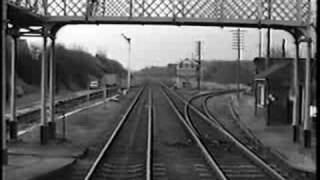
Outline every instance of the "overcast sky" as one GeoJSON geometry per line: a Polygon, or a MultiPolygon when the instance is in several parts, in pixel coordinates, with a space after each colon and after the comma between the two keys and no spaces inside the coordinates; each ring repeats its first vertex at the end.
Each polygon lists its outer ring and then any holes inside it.
{"type": "MultiPolygon", "coordinates": [[[[94,55],[98,50],[106,53],[108,57],[117,60],[126,67],[128,58],[128,45],[121,35],[122,32],[132,39],[132,57],[131,68],[135,70],[154,65],[165,65],[169,63],[174,63],[184,58],[190,57],[196,53],[196,41],[201,40],[203,45],[202,52],[202,58],[206,60],[214,60],[218,59],[229,60],[235,60],[237,56],[237,51],[232,49],[232,30],[236,28],[205,27],[185,26],[178,26],[124,25],[70,25],[62,28],[57,35],[57,42],[65,45],[70,48],[81,47],[94,55]]],[[[242,29],[246,30],[244,38],[245,46],[242,59],[251,60],[258,55],[259,39],[259,31],[256,29],[242,29]]],[[[282,39],[287,39],[287,49],[294,50],[293,38],[286,32],[275,29],[272,33],[272,47],[281,47],[282,39]]],[[[266,48],[266,30],[263,31],[264,51],[266,48]]],[[[31,42],[39,44],[41,42],[39,39],[32,39],[31,42]]],[[[294,51],[289,52],[294,56],[294,51]]]]}

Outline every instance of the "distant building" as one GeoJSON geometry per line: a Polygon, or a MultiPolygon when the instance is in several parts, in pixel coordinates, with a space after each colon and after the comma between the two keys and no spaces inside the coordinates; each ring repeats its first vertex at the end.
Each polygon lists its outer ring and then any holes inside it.
{"type": "Polygon", "coordinates": [[[107,74],[105,74],[101,79],[101,81],[100,79],[102,85],[107,87],[119,85],[120,83],[120,78],[117,74],[111,73],[107,74]]]}
{"type": "MultiPolygon", "coordinates": [[[[255,96],[255,104],[257,113],[262,113],[265,117],[266,121],[270,124],[289,124],[292,122],[293,98],[293,71],[294,59],[290,58],[273,58],[269,59],[269,67],[266,69],[265,64],[266,58],[255,58],[254,63],[256,67],[256,74],[254,82],[255,96]]],[[[301,113],[300,122],[301,123],[303,116],[303,99],[305,88],[304,89],[305,77],[305,59],[299,59],[299,80],[300,94],[299,107],[301,113]]],[[[312,65],[313,68],[311,73],[313,78],[312,81],[311,104],[315,104],[315,75],[315,67],[316,66],[312,65]]]]}
{"type": "Polygon", "coordinates": [[[170,65],[169,63],[167,67],[168,73],[169,75],[176,76],[177,70],[177,64],[174,64],[170,63],[170,65]]]}
{"type": "Polygon", "coordinates": [[[176,65],[176,86],[179,88],[191,87],[190,88],[196,87],[197,83],[197,72],[198,66],[197,62],[191,59],[186,58],[176,65]]]}

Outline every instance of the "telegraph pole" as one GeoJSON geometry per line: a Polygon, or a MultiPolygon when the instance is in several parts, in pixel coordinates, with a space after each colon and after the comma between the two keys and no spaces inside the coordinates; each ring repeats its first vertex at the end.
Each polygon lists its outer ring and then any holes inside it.
{"type": "Polygon", "coordinates": [[[201,88],[201,83],[200,85],[201,81],[201,41],[197,41],[197,47],[198,61],[198,88],[199,92],[201,88]]]}
{"type": "Polygon", "coordinates": [[[237,50],[237,74],[236,78],[237,88],[237,97],[239,100],[240,94],[240,68],[241,52],[244,48],[244,30],[240,30],[240,28],[236,29],[238,30],[234,30],[230,31],[233,33],[233,42],[232,46],[234,50],[237,50]]]}

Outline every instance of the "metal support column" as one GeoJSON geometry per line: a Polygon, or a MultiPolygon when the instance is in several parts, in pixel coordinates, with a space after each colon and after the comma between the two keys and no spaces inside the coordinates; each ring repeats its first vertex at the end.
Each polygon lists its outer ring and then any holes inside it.
{"type": "Polygon", "coordinates": [[[43,47],[41,57],[41,114],[40,133],[40,143],[42,144],[46,144],[48,139],[48,127],[47,120],[46,103],[47,77],[47,34],[46,30],[43,31],[45,31],[43,35],[43,47]]]}
{"type": "Polygon", "coordinates": [[[9,120],[10,138],[12,140],[17,140],[18,138],[18,130],[17,126],[18,126],[17,122],[16,111],[16,63],[18,48],[18,34],[17,36],[19,29],[15,27],[14,26],[11,42],[11,52],[10,69],[11,67],[10,76],[10,122],[9,120]]]}
{"type": "Polygon", "coordinates": [[[6,120],[5,116],[6,104],[6,39],[7,19],[7,1],[1,1],[1,11],[2,9],[1,16],[2,23],[1,36],[1,65],[2,63],[1,72],[2,85],[1,90],[2,99],[1,106],[1,128],[2,134],[1,140],[2,150],[2,179],[5,179],[5,167],[8,163],[8,154],[6,140],[7,140],[6,125],[6,120]]]}
{"type": "Polygon", "coordinates": [[[51,41],[49,63],[49,114],[48,131],[49,138],[50,138],[54,139],[56,136],[56,131],[55,112],[55,95],[56,73],[56,69],[55,50],[55,37],[53,36],[50,37],[51,41]]]}
{"type": "Polygon", "coordinates": [[[307,147],[311,147],[311,131],[310,112],[310,101],[311,85],[310,87],[311,81],[311,61],[312,47],[312,43],[311,39],[308,39],[307,46],[307,56],[305,64],[306,63],[305,68],[306,66],[305,75],[305,100],[304,127],[304,146],[307,147]]]}
{"type": "Polygon", "coordinates": [[[296,56],[294,60],[293,75],[293,92],[294,97],[293,106],[293,117],[292,121],[293,135],[293,142],[298,142],[299,140],[299,125],[300,112],[299,108],[300,100],[300,93],[298,73],[299,65],[299,43],[298,38],[295,38],[296,52],[296,56]]]}

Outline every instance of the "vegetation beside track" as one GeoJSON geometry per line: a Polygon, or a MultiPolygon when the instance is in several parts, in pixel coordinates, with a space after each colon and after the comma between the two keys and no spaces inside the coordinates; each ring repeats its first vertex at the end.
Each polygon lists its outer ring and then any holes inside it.
{"type": "MultiPolygon", "coordinates": [[[[100,53],[93,55],[80,48],[74,49],[66,48],[63,44],[58,44],[55,49],[56,53],[56,58],[57,80],[56,89],[57,93],[69,91],[78,91],[87,88],[89,78],[95,78],[99,79],[106,73],[115,73],[122,77],[126,76],[126,70],[120,63],[115,60],[111,59],[100,53]]],[[[18,56],[16,62],[17,88],[19,97],[31,94],[40,94],[41,63],[40,56],[41,49],[37,46],[28,44],[25,40],[18,40],[18,56]]],[[[7,48],[7,53],[8,55],[6,61],[8,71],[7,72],[7,82],[8,86],[7,93],[7,99],[9,95],[10,61],[11,57],[10,48],[7,48]]],[[[7,47],[11,47],[11,41],[7,40],[7,47]]]]}

